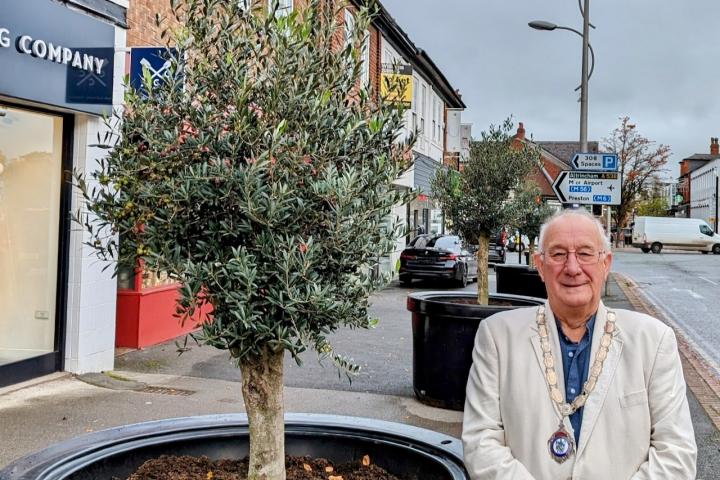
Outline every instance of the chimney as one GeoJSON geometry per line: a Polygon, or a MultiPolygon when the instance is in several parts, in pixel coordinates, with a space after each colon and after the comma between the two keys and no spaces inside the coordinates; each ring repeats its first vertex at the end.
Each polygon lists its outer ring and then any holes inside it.
{"type": "MultiPolygon", "coordinates": [[[[520,140],[524,140],[525,138],[525,131],[523,122],[519,122],[516,135],[515,138],[520,140]]],[[[717,149],[717,144],[716,147],[717,149]]]]}
{"type": "Polygon", "coordinates": [[[711,137],[710,154],[713,155],[720,155],[720,146],[718,142],[718,138],[716,137],[711,137]]]}

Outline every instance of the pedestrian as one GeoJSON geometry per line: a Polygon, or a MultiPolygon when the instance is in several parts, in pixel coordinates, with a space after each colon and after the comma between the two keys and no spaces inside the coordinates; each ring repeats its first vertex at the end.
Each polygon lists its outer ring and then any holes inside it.
{"type": "Polygon", "coordinates": [[[481,322],[476,337],[465,405],[462,437],[466,467],[472,480],[491,479],[534,480],[575,479],[589,480],[664,479],[682,480],[695,478],[697,450],[674,331],[653,317],[627,310],[606,308],[599,297],[613,261],[610,246],[600,223],[584,210],[564,210],[543,224],[539,239],[540,250],[534,257],[549,297],[543,306],[509,310],[492,316],[481,322]]]}
{"type": "Polygon", "coordinates": [[[503,248],[504,247],[507,245],[507,236],[508,238],[506,227],[503,226],[501,230],[500,237],[500,244],[503,248]]]}

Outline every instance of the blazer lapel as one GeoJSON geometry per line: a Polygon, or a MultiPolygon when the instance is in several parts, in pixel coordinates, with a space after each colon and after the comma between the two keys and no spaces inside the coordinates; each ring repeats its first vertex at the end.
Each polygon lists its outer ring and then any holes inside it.
{"type": "MultiPolygon", "coordinates": [[[[555,365],[555,370],[558,380],[558,387],[565,399],[564,372],[558,334],[554,317],[548,301],[545,306],[545,313],[549,339],[550,344],[555,365]]],[[[537,326],[534,321],[532,329],[536,333],[530,338],[535,354],[543,383],[547,386],[547,381],[545,377],[545,371],[544,358],[537,326]]],[[[560,417],[560,412],[559,408],[555,403],[551,401],[559,419],[560,417]]],[[[548,397],[550,396],[549,387],[546,388],[548,397]]],[[[565,425],[569,425],[568,421],[565,425]]]]}
{"type": "MultiPolygon", "coordinates": [[[[577,454],[578,459],[583,452],[593,431],[598,419],[608,391],[621,357],[623,343],[620,337],[620,332],[616,323],[612,341],[608,351],[608,355],[603,364],[603,368],[594,390],[589,396],[584,407],[581,428],[581,434],[577,454]]],[[[596,318],[591,348],[589,369],[591,369],[604,332],[607,319],[607,310],[602,301],[599,306],[596,318]]]]}

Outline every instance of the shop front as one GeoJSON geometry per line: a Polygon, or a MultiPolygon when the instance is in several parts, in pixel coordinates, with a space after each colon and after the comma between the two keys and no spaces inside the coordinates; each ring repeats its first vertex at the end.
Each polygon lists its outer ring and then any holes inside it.
{"type": "Polygon", "coordinates": [[[81,373],[112,368],[113,359],[116,286],[110,268],[104,271],[83,242],[83,232],[69,219],[79,206],[71,182],[73,171],[89,171],[103,151],[96,146],[99,134],[104,133],[103,114],[109,114],[121,98],[120,84],[124,67],[125,8],[117,2],[107,0],[57,2],[50,0],[4,0],[0,5],[0,197],[0,387],[61,370],[81,373]]]}

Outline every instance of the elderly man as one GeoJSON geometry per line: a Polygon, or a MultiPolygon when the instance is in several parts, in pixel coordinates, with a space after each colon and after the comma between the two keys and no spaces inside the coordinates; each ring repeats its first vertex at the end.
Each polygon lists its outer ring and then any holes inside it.
{"type": "Polygon", "coordinates": [[[695,479],[697,449],[686,396],[686,390],[674,332],[653,317],[625,310],[607,308],[600,300],[603,285],[610,270],[612,255],[601,225],[584,210],[564,210],[549,220],[540,231],[540,251],[534,257],[548,292],[548,300],[544,306],[509,310],[482,321],[477,333],[468,384],[462,437],[467,469],[472,479],[538,480],[634,480],[695,479]]]}

